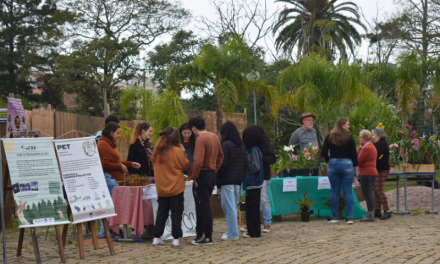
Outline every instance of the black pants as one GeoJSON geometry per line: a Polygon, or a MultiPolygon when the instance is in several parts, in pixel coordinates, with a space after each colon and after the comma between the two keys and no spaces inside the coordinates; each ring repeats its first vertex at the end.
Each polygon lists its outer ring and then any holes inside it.
{"type": "Polygon", "coordinates": [[[261,188],[257,189],[250,189],[246,190],[246,200],[245,202],[247,227],[249,236],[254,237],[261,237],[260,210],[261,188]]]}
{"type": "Polygon", "coordinates": [[[155,228],[154,235],[155,238],[159,238],[163,235],[165,227],[168,221],[169,213],[171,209],[171,217],[172,235],[175,240],[183,236],[182,227],[181,229],[182,218],[184,207],[184,194],[183,192],[175,196],[167,197],[158,197],[158,210],[156,218],[155,228]]]}
{"type": "Polygon", "coordinates": [[[196,230],[197,236],[201,236],[205,233],[205,237],[211,238],[213,230],[213,220],[211,208],[210,203],[210,198],[213,191],[216,179],[216,175],[214,170],[202,170],[199,176],[196,181],[197,183],[197,188],[195,183],[193,186],[193,193],[195,202],[196,214],[196,230]]]}
{"type": "Polygon", "coordinates": [[[377,176],[361,176],[361,178],[360,180],[362,192],[366,201],[367,206],[367,210],[370,211],[370,212],[375,210],[375,205],[373,193],[373,189],[375,180],[377,176]]]}

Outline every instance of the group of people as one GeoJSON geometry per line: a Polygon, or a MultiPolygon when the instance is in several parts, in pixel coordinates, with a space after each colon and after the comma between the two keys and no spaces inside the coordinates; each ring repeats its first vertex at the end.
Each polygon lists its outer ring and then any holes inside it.
{"type": "MultiPolygon", "coordinates": [[[[244,232],[243,237],[261,237],[260,212],[260,204],[263,209],[264,225],[263,232],[270,232],[271,218],[271,208],[269,198],[270,176],[270,165],[276,162],[275,151],[263,128],[257,125],[251,126],[244,130],[241,138],[237,127],[231,122],[224,123],[220,129],[220,140],[217,135],[206,130],[204,118],[198,116],[190,119],[178,129],[174,127],[168,127],[158,133],[160,137],[154,148],[151,144],[152,126],[147,123],[138,123],[133,131],[132,140],[129,150],[127,161],[122,161],[120,156],[116,149],[116,142],[120,135],[119,119],[111,115],[106,118],[104,131],[95,134],[106,181],[111,196],[114,188],[118,185],[117,181],[123,181],[128,173],[154,177],[158,198],[158,210],[155,224],[153,246],[165,244],[160,238],[163,234],[170,210],[173,241],[171,246],[179,246],[179,239],[182,235],[181,223],[184,206],[185,174],[193,183],[192,191],[194,197],[196,212],[196,236],[191,244],[198,245],[212,245],[213,219],[210,204],[210,198],[215,186],[219,187],[221,194],[221,206],[226,215],[227,230],[220,239],[225,240],[239,240],[239,231],[237,223],[237,207],[242,185],[246,196],[247,226],[240,229],[244,232]]],[[[98,236],[106,237],[102,226],[98,236]]]]}

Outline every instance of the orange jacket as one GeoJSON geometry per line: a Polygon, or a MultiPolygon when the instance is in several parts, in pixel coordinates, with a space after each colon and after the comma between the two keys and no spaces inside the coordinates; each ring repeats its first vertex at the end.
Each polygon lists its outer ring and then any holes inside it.
{"type": "Polygon", "coordinates": [[[377,151],[375,147],[372,143],[370,143],[362,149],[359,149],[358,154],[358,162],[360,174],[363,176],[377,176],[378,174],[376,167],[377,155],[377,151]]]}
{"type": "Polygon", "coordinates": [[[132,167],[132,162],[122,161],[120,155],[116,149],[116,145],[114,141],[102,135],[98,144],[98,151],[100,156],[101,162],[103,169],[103,171],[108,173],[117,181],[124,181],[125,177],[123,171],[120,169],[119,164],[123,164],[127,167],[132,167]]]}

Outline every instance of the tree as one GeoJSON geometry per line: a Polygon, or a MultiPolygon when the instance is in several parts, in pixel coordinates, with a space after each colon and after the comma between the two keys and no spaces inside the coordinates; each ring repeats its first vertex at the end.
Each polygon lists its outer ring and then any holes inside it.
{"type": "Polygon", "coordinates": [[[247,80],[246,75],[251,72],[259,69],[258,59],[250,55],[250,50],[240,38],[232,38],[224,44],[219,46],[206,45],[196,57],[192,63],[184,65],[173,65],[169,70],[167,76],[167,80],[171,90],[179,91],[185,89],[191,92],[198,92],[207,90],[215,96],[216,118],[217,132],[219,132],[220,127],[223,123],[223,112],[231,113],[235,111],[235,104],[243,104],[252,88],[250,87],[255,87],[256,91],[264,94],[269,97],[271,88],[264,80],[254,81],[254,82],[247,80]]]}
{"type": "Polygon", "coordinates": [[[148,71],[152,76],[152,82],[158,85],[159,92],[161,92],[167,87],[166,80],[166,72],[170,65],[183,65],[192,62],[202,47],[205,42],[196,37],[192,31],[179,30],[176,34],[173,35],[172,39],[169,43],[156,45],[153,50],[147,53],[148,58],[146,62],[148,71]]]}
{"type": "Polygon", "coordinates": [[[154,104],[157,98],[155,94],[147,90],[137,86],[126,89],[123,91],[119,103],[120,107],[125,110],[129,109],[133,104],[136,110],[137,115],[143,120],[149,120],[150,114],[154,107],[154,104]]]}
{"type": "Polygon", "coordinates": [[[62,36],[59,25],[66,21],[70,21],[74,18],[71,13],[67,11],[63,11],[58,8],[55,0],[4,0],[1,2],[0,23],[0,71],[4,74],[0,74],[0,93],[14,93],[23,95],[27,95],[30,88],[31,90],[29,77],[31,70],[37,70],[41,71],[48,70],[57,53],[56,48],[62,36]]]}
{"type": "Polygon", "coordinates": [[[120,41],[107,37],[100,39],[95,39],[89,42],[73,42],[74,51],[67,55],[61,55],[57,57],[55,68],[55,77],[50,80],[53,85],[62,83],[67,91],[78,95],[76,100],[79,104],[79,113],[84,113],[102,117],[104,106],[102,98],[108,99],[107,91],[112,92],[119,82],[130,80],[135,77],[139,68],[136,59],[139,53],[138,45],[129,40],[120,41]]]}
{"type": "Polygon", "coordinates": [[[357,24],[366,30],[365,25],[360,21],[360,17],[357,5],[352,2],[343,2],[336,5],[337,0],[276,0],[293,6],[290,8],[285,7],[280,13],[277,21],[273,29],[274,34],[278,33],[275,43],[277,50],[282,50],[284,54],[291,55],[296,44],[298,48],[298,58],[305,55],[310,55],[313,50],[317,48],[331,50],[328,60],[337,48],[342,58],[345,58],[347,47],[353,55],[355,45],[361,44],[361,35],[352,24],[357,24]],[[354,16],[346,16],[344,12],[348,13],[354,16]]]}

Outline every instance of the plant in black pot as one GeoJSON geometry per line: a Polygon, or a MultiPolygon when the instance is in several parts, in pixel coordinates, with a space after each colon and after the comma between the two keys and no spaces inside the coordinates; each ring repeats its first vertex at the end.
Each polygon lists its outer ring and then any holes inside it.
{"type": "MultiPolygon", "coordinates": [[[[342,211],[346,211],[345,206],[346,208],[345,202],[345,198],[342,192],[340,193],[339,202],[338,213],[338,217],[339,221],[341,219],[342,211]]],[[[323,203],[322,201],[322,205],[328,206],[323,209],[331,209],[331,194],[327,195],[323,203]]]]}
{"type": "Polygon", "coordinates": [[[309,211],[313,206],[315,202],[316,201],[311,198],[309,199],[306,197],[308,192],[306,191],[302,200],[296,199],[293,201],[296,203],[300,206],[298,213],[297,222],[299,219],[299,215],[301,215],[302,221],[303,222],[309,222],[310,213],[309,211]]]}

